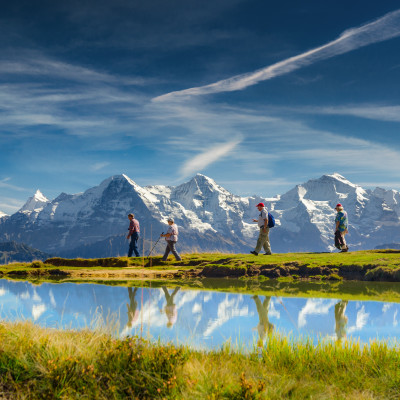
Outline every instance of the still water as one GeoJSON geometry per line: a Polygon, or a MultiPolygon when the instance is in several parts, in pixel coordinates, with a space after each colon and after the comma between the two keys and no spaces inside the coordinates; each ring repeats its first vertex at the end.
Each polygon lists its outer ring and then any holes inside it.
{"type": "Polygon", "coordinates": [[[45,327],[71,329],[93,328],[99,325],[112,326],[117,336],[136,335],[164,342],[173,342],[177,344],[186,344],[199,349],[208,349],[220,347],[229,340],[234,345],[250,348],[257,342],[265,339],[268,333],[274,331],[284,335],[290,335],[294,340],[309,337],[316,343],[319,339],[334,340],[351,338],[365,343],[372,339],[400,340],[400,331],[398,323],[400,307],[399,303],[372,301],[349,301],[338,298],[321,298],[283,297],[184,289],[179,287],[139,288],[95,284],[55,283],[44,283],[37,285],[24,281],[13,281],[0,279],[0,319],[9,321],[28,320],[45,327]]]}

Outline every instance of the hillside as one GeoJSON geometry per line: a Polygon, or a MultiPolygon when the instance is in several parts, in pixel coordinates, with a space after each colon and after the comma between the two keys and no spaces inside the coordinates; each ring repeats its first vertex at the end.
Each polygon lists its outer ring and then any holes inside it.
{"type": "Polygon", "coordinates": [[[0,264],[7,264],[15,262],[31,262],[35,260],[43,260],[48,259],[50,255],[41,251],[28,246],[22,243],[18,243],[14,241],[10,242],[6,242],[0,243],[0,264]]]}

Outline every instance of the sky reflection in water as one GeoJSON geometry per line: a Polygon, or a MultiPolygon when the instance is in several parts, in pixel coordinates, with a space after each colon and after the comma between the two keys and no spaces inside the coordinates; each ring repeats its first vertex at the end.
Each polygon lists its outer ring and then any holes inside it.
{"type": "Polygon", "coordinates": [[[137,335],[158,340],[187,344],[197,348],[216,348],[230,339],[232,343],[248,347],[267,337],[268,332],[276,331],[284,335],[291,334],[293,338],[311,337],[316,344],[319,337],[331,340],[350,338],[366,343],[371,339],[400,339],[400,331],[398,325],[399,304],[373,301],[348,301],[340,299],[277,297],[174,288],[133,288],[101,285],[64,283],[60,284],[44,283],[38,286],[24,281],[11,281],[0,278],[0,316],[2,320],[10,320],[29,319],[42,326],[50,327],[79,329],[92,326],[95,321],[113,325],[120,336],[137,335]]]}

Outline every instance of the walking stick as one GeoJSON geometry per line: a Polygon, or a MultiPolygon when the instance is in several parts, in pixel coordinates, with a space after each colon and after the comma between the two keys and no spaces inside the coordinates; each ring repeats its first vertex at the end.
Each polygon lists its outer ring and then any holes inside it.
{"type": "MultiPolygon", "coordinates": [[[[147,257],[151,257],[150,256],[154,249],[157,244],[161,238],[161,237],[160,235],[159,239],[158,239],[149,253],[147,257]]],[[[161,235],[165,233],[163,231],[161,235]]]]}

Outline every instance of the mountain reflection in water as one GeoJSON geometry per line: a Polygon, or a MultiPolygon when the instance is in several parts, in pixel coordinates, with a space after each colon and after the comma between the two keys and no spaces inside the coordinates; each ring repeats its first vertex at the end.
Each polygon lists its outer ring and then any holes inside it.
{"type": "Polygon", "coordinates": [[[247,347],[263,344],[272,331],[289,336],[294,339],[310,337],[316,344],[320,338],[342,341],[350,338],[364,342],[374,339],[400,339],[398,324],[400,304],[396,303],[372,301],[351,301],[336,299],[268,296],[199,290],[188,290],[178,287],[144,288],[87,284],[63,283],[59,284],[47,283],[35,285],[25,281],[13,281],[0,279],[0,316],[3,321],[30,320],[42,326],[69,329],[93,328],[93,320],[105,325],[113,324],[115,334],[121,337],[129,335],[140,335],[151,339],[189,345],[195,348],[215,348],[230,340],[232,344],[247,347]]]}

